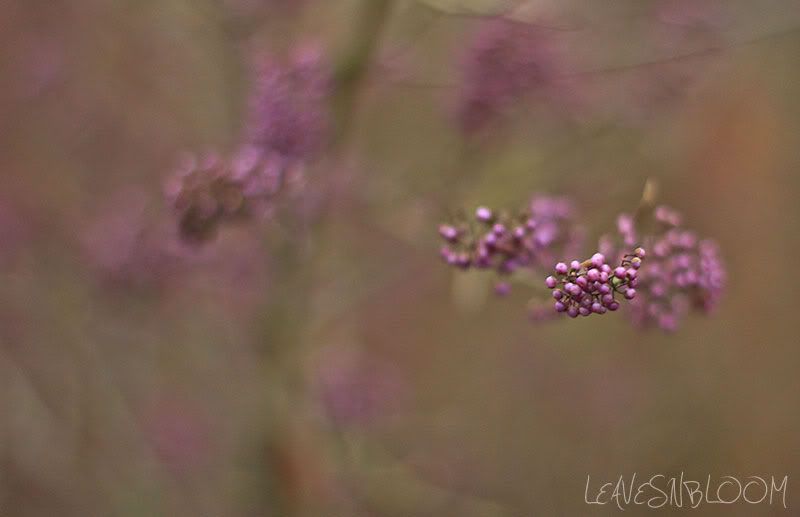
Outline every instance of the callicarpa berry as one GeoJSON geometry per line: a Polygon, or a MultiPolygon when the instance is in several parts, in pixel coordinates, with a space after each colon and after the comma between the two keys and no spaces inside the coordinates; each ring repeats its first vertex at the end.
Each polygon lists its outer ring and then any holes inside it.
{"type": "Polygon", "coordinates": [[[578,315],[587,316],[594,314],[604,314],[608,311],[616,311],[619,307],[617,295],[629,300],[636,298],[636,290],[630,286],[633,279],[627,275],[632,260],[638,258],[641,263],[641,258],[637,252],[641,250],[644,256],[643,250],[639,249],[632,253],[624,255],[615,270],[615,274],[612,278],[607,274],[603,277],[600,270],[607,266],[604,254],[596,253],[592,258],[583,262],[573,261],[578,267],[571,267],[565,271],[564,264],[559,262],[554,269],[555,275],[548,276],[545,282],[546,287],[553,289],[554,297],[558,300],[555,305],[556,312],[566,312],[571,318],[578,315]]]}
{"type": "Polygon", "coordinates": [[[621,214],[618,218],[618,239],[607,236],[601,239],[601,247],[607,254],[616,255],[616,250],[635,242],[642,242],[651,252],[645,267],[639,267],[646,254],[644,249],[636,249],[627,274],[631,290],[637,291],[629,313],[635,325],[644,328],[656,327],[666,331],[677,330],[688,314],[693,311],[707,314],[717,306],[724,290],[726,281],[726,272],[717,245],[711,240],[702,240],[693,232],[682,227],[683,219],[677,211],[665,206],[658,206],[652,212],[653,224],[648,233],[640,234],[635,220],[630,214],[621,214]]]}
{"type": "Polygon", "coordinates": [[[441,225],[439,228],[439,232],[442,237],[446,240],[450,242],[455,242],[458,236],[458,232],[453,226],[447,225],[441,225]]]}
{"type": "Polygon", "coordinates": [[[492,217],[492,212],[489,208],[485,207],[479,207],[476,211],[476,217],[479,221],[483,222],[487,222],[491,221],[492,217]]]}

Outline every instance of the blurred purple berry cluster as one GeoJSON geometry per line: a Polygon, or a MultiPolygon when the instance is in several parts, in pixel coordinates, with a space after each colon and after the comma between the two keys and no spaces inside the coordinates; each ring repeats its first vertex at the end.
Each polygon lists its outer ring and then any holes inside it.
{"type": "Polygon", "coordinates": [[[281,63],[269,58],[264,58],[254,67],[256,72],[254,90],[249,103],[249,114],[246,141],[267,153],[274,153],[291,160],[308,160],[316,156],[324,146],[328,132],[329,121],[326,103],[331,87],[331,74],[319,48],[311,46],[297,48],[290,56],[287,63],[281,63]]]}
{"type": "Polygon", "coordinates": [[[556,83],[561,71],[559,56],[551,37],[542,30],[527,24],[500,18],[484,20],[476,31],[471,44],[466,51],[461,63],[462,85],[458,107],[458,119],[463,131],[469,135],[484,131],[506,112],[515,102],[528,95],[535,93],[551,97],[557,93],[556,83]]]}
{"type": "Polygon", "coordinates": [[[552,290],[552,295],[555,300],[554,309],[560,313],[565,313],[572,318],[594,314],[604,314],[608,311],[617,311],[620,306],[618,298],[633,300],[636,296],[636,288],[639,281],[638,273],[645,256],[645,250],[637,247],[632,253],[624,255],[618,266],[613,267],[606,262],[606,257],[600,253],[595,253],[589,260],[582,262],[574,260],[568,265],[563,262],[557,263],[554,268],[555,275],[548,276],[545,281],[545,286],[552,290]]]}
{"type": "Polygon", "coordinates": [[[647,266],[639,277],[638,295],[631,307],[630,315],[636,325],[644,328],[657,327],[666,331],[675,331],[692,309],[704,313],[709,313],[716,307],[723,292],[726,281],[726,270],[716,243],[709,239],[701,239],[692,231],[684,228],[681,215],[670,207],[660,206],[653,211],[650,224],[639,223],[648,231],[639,230],[635,218],[628,214],[620,214],[617,223],[619,238],[615,239],[607,236],[601,239],[601,248],[607,253],[615,253],[634,242],[639,242],[652,251],[647,266]]]}
{"type": "Polygon", "coordinates": [[[257,66],[255,83],[249,104],[249,116],[241,144],[228,157],[215,152],[185,157],[166,184],[166,197],[177,215],[181,236],[188,242],[199,243],[212,239],[221,223],[246,220],[254,216],[269,214],[276,199],[287,187],[302,185],[304,165],[315,158],[325,145],[328,125],[327,97],[330,87],[330,73],[319,50],[304,46],[293,53],[285,64],[266,58],[257,66]]]}
{"type": "Polygon", "coordinates": [[[240,183],[233,179],[228,161],[215,154],[208,154],[201,157],[187,156],[166,184],[165,191],[168,200],[177,214],[180,233],[187,241],[202,242],[211,238],[215,233],[221,221],[243,218],[247,213],[247,207],[240,183]]]}
{"type": "Polygon", "coordinates": [[[231,159],[224,159],[213,152],[200,157],[188,155],[165,185],[165,196],[178,216],[178,224],[181,237],[188,242],[201,243],[213,238],[220,224],[244,220],[269,214],[275,197],[291,186],[302,185],[302,172],[295,163],[275,154],[266,154],[253,146],[242,147],[231,159]]]}
{"type": "MultiPolygon", "coordinates": [[[[479,207],[472,218],[463,218],[455,223],[440,225],[439,234],[446,242],[441,251],[442,258],[449,264],[462,269],[475,268],[495,271],[501,275],[508,275],[522,268],[527,268],[536,270],[549,267],[557,257],[576,252],[582,244],[584,232],[576,223],[575,208],[568,198],[537,195],[530,202],[528,209],[514,214],[492,210],[486,207],[479,207]]],[[[497,294],[507,294],[509,286],[503,282],[497,285],[497,294]]]]}

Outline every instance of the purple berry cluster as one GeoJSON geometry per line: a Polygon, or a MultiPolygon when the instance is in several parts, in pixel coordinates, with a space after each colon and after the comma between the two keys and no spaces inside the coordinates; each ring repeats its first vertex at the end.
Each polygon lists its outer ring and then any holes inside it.
{"type": "MultiPolygon", "coordinates": [[[[508,275],[522,268],[542,269],[554,261],[553,257],[575,250],[580,246],[583,236],[582,230],[575,222],[574,208],[570,200],[560,197],[537,195],[531,201],[528,209],[514,215],[495,211],[483,206],[477,209],[473,219],[439,226],[439,234],[447,242],[441,249],[442,258],[450,265],[463,269],[475,268],[494,271],[502,275],[508,275]]],[[[498,294],[507,294],[510,288],[507,283],[501,281],[496,290],[498,294]]]]}
{"type": "MultiPolygon", "coordinates": [[[[641,242],[652,252],[646,269],[639,277],[638,296],[630,311],[633,322],[640,327],[657,327],[667,331],[675,331],[693,308],[705,314],[712,311],[717,305],[725,287],[726,273],[717,245],[711,240],[700,240],[694,232],[683,228],[681,215],[670,207],[660,206],[653,211],[653,230],[647,234],[639,234],[634,218],[627,214],[619,215],[617,228],[624,246],[633,241],[641,242]]],[[[600,247],[610,253],[615,243],[606,237],[600,247]]]]}
{"type": "Polygon", "coordinates": [[[546,278],[545,285],[552,290],[552,295],[555,300],[554,307],[557,313],[564,313],[572,318],[594,314],[604,314],[609,311],[617,311],[620,306],[619,299],[633,300],[636,296],[636,288],[639,282],[639,271],[645,256],[645,250],[639,247],[629,254],[624,255],[619,265],[613,267],[606,262],[606,257],[601,253],[595,253],[589,260],[582,262],[574,260],[568,265],[562,261],[555,265],[554,274],[546,278]]]}
{"type": "MultiPolygon", "coordinates": [[[[645,202],[635,216],[624,213],[617,218],[617,237],[605,236],[601,238],[598,252],[587,261],[557,262],[554,273],[544,280],[555,301],[554,306],[532,299],[529,304],[530,316],[534,321],[549,319],[562,312],[573,317],[617,311],[623,300],[631,301],[629,315],[633,323],[640,328],[657,327],[667,331],[676,330],[691,310],[707,314],[718,305],[726,284],[726,270],[716,243],[708,239],[699,239],[695,233],[684,228],[682,215],[667,206],[654,207],[645,202]],[[647,266],[642,268],[646,248],[648,256],[647,266]]],[[[531,274],[545,276],[559,257],[579,255],[583,232],[577,223],[572,203],[564,198],[536,195],[527,209],[514,215],[479,206],[472,219],[440,226],[439,233],[447,243],[441,250],[442,257],[449,265],[462,269],[474,268],[494,271],[502,277],[495,287],[495,293],[503,297],[510,292],[509,275],[520,273],[513,278],[528,282],[531,274]]]]}

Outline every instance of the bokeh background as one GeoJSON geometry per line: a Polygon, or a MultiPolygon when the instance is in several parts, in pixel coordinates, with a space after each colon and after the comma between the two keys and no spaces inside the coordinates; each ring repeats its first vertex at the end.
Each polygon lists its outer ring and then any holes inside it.
{"type": "Polygon", "coordinates": [[[477,516],[604,515],[618,509],[584,505],[585,477],[612,480],[623,474],[788,475],[788,511],[777,505],[702,507],[697,514],[759,515],[795,513],[800,462],[800,351],[797,331],[800,212],[800,5],[791,0],[739,1],[362,0],[5,0],[0,5],[0,514],[11,516],[351,516],[477,516]],[[490,277],[451,271],[438,258],[437,224],[463,206],[523,206],[536,191],[574,196],[593,238],[613,227],[616,213],[635,208],[647,177],[660,181],[660,200],[681,210],[694,229],[719,241],[729,272],[728,290],[716,315],[690,318],[676,334],[638,331],[620,314],[574,321],[530,322],[525,307],[531,294],[520,288],[503,300],[492,297],[490,277]],[[307,167],[307,195],[270,220],[227,226],[204,246],[184,247],[175,238],[175,220],[162,196],[164,181],[183,153],[234,147],[248,111],[250,57],[256,52],[279,56],[306,43],[319,46],[335,68],[346,59],[361,59],[331,102],[339,122],[336,149],[307,167]],[[457,107],[469,54],[482,23],[497,14],[538,28],[570,81],[516,103],[490,128],[467,132],[457,107]]]}

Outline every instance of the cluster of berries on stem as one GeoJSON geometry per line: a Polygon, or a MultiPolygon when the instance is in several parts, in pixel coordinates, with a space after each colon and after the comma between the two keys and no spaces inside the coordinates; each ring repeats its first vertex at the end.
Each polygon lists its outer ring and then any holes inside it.
{"type": "MultiPolygon", "coordinates": [[[[446,242],[441,251],[441,256],[449,265],[462,269],[475,268],[485,270],[493,270],[501,276],[507,276],[521,269],[541,270],[549,267],[559,256],[576,253],[583,239],[583,231],[575,222],[573,205],[567,198],[539,195],[533,197],[527,209],[514,214],[494,211],[486,207],[478,207],[472,220],[465,218],[453,224],[444,224],[439,227],[439,234],[446,242]]],[[[498,285],[497,294],[507,294],[509,284],[502,282],[498,285]]]]}
{"type": "Polygon", "coordinates": [[[572,318],[594,314],[604,314],[609,311],[617,311],[620,306],[619,299],[631,300],[636,297],[636,287],[638,283],[638,271],[642,264],[646,253],[640,246],[631,253],[625,255],[615,268],[608,264],[604,255],[596,252],[589,260],[582,262],[574,260],[568,265],[562,261],[555,265],[554,274],[546,278],[545,285],[552,290],[552,295],[555,300],[554,307],[557,312],[566,314],[572,318]]]}

